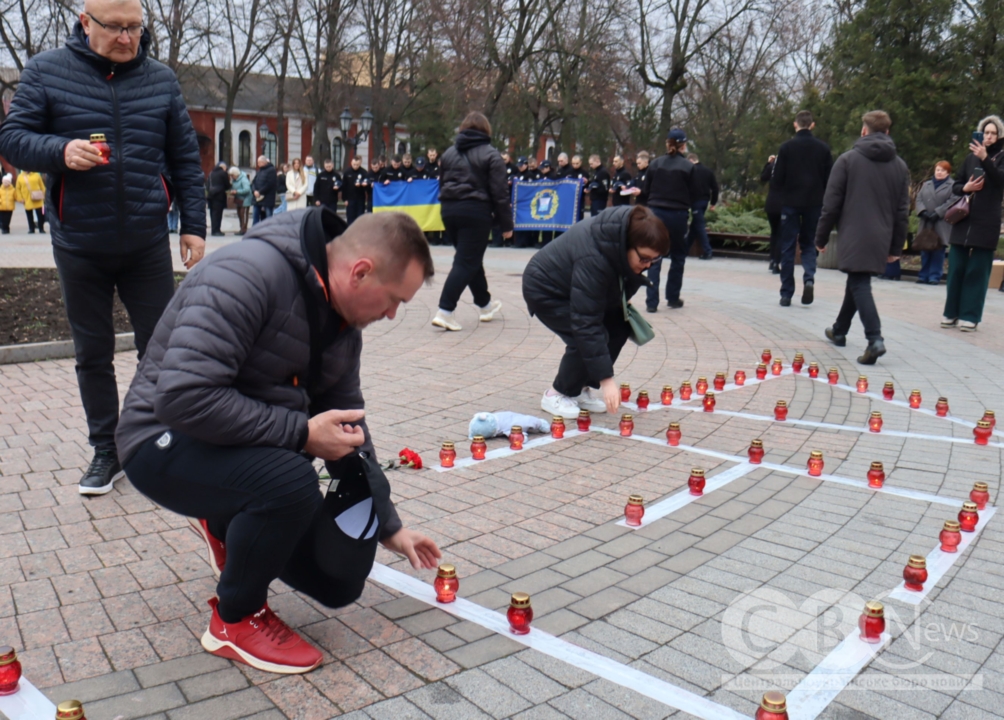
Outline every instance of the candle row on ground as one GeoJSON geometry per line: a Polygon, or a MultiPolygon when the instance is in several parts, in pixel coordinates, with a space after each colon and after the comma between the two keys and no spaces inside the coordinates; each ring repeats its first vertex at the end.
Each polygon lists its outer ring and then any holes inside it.
{"type": "MultiPolygon", "coordinates": [[[[511,595],[510,604],[507,613],[510,629],[513,633],[522,635],[530,632],[530,625],[533,618],[533,613],[529,594],[517,592],[511,595]]],[[[455,602],[460,585],[455,566],[451,564],[442,564],[438,566],[437,576],[433,584],[436,594],[436,600],[441,603],[455,602]]]]}
{"type": "MultiPolygon", "coordinates": [[[[13,695],[19,691],[22,674],[22,666],[13,647],[7,646],[0,646],[0,696],[13,695]]],[[[56,720],[86,720],[82,704],[76,700],[61,702],[57,707],[55,716],[56,720]]]]}

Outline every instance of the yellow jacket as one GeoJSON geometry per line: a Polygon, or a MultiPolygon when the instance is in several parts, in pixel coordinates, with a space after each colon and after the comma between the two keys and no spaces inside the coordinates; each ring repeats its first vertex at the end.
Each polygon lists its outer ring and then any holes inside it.
{"type": "Polygon", "coordinates": [[[0,211],[13,211],[16,207],[16,190],[13,185],[7,186],[0,185],[0,211]]]}
{"type": "Polygon", "coordinates": [[[44,203],[44,193],[46,189],[42,176],[36,172],[23,172],[18,175],[16,183],[16,194],[17,200],[23,203],[26,210],[32,210],[43,207],[44,203]],[[39,200],[33,200],[31,196],[31,191],[41,191],[43,194],[43,199],[39,200]]]}

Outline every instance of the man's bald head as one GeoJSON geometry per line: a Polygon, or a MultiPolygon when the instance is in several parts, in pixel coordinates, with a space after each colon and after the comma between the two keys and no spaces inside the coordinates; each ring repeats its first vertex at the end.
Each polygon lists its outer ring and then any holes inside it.
{"type": "Polygon", "coordinates": [[[90,48],[98,55],[114,63],[123,63],[134,59],[138,53],[143,32],[143,8],[140,0],[85,0],[83,11],[79,17],[89,41],[90,48]]]}
{"type": "Polygon", "coordinates": [[[329,245],[329,256],[341,260],[354,259],[364,255],[372,257],[376,264],[376,270],[381,277],[390,280],[399,279],[411,261],[416,260],[423,266],[423,280],[429,281],[434,274],[434,266],[427,240],[417,223],[411,216],[396,212],[366,213],[356,219],[340,237],[329,245]]]}

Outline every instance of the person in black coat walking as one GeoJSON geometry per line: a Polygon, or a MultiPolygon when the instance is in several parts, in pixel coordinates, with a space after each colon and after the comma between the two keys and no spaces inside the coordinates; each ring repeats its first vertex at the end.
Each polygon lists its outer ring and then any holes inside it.
{"type": "Polygon", "coordinates": [[[463,329],[453,315],[460,297],[468,286],[479,311],[479,322],[490,322],[501,307],[501,301],[491,299],[483,265],[484,254],[488,246],[493,225],[498,225],[505,240],[513,234],[513,220],[505,166],[501,155],[491,145],[491,125],[483,114],[475,111],[468,114],[462,123],[454,144],[442,155],[439,197],[447,242],[455,247],[454,261],[441,293],[438,312],[432,321],[433,325],[453,332],[463,329]]]}
{"type": "Polygon", "coordinates": [[[781,271],[780,305],[789,307],[795,291],[794,268],[795,246],[797,241],[801,249],[801,261],[803,269],[803,285],[802,304],[812,304],[814,297],[814,282],[817,255],[813,242],[823,202],[823,198],[833,161],[829,146],[811,134],[815,125],[811,111],[804,110],[797,113],[794,123],[796,136],[782,144],[775,161],[772,180],[782,195],[782,220],[780,253],[781,271]]]}
{"type": "Polygon", "coordinates": [[[760,182],[767,185],[767,195],[765,205],[765,210],[770,228],[770,247],[769,251],[770,257],[769,270],[775,274],[780,274],[780,263],[779,259],[780,249],[781,223],[782,204],[780,190],[771,182],[777,156],[771,154],[760,175],[760,182]]]}
{"type": "MultiPolygon", "coordinates": [[[[641,192],[638,196],[638,204],[649,206],[666,226],[670,236],[670,247],[669,254],[671,262],[666,284],[666,298],[668,307],[679,310],[685,303],[680,297],[686,259],[688,251],[687,233],[689,216],[697,191],[693,164],[685,158],[687,137],[682,129],[674,128],[669,131],[666,143],[667,153],[651,163],[647,170],[641,192]]],[[[648,271],[649,286],[647,290],[646,306],[647,312],[657,312],[659,300],[659,287],[662,258],[653,263],[648,271]]]]}
{"type": "Polygon", "coordinates": [[[534,256],[524,270],[522,290],[529,312],[560,337],[567,346],[552,387],[542,396],[541,407],[548,413],[571,419],[577,417],[580,410],[615,413],[620,403],[619,389],[614,378],[614,364],[630,333],[623,306],[646,281],[641,273],[669,250],[669,236],[663,223],[647,208],[621,206],[577,223],[534,256]]]}
{"type": "Polygon", "coordinates": [[[719,196],[719,186],[714,172],[709,168],[701,164],[697,155],[692,153],[687,156],[689,161],[694,164],[694,181],[696,190],[691,215],[691,222],[688,237],[688,248],[696,242],[701,242],[702,253],[699,257],[703,260],[710,260],[713,256],[712,250],[706,227],[705,214],[708,209],[714,209],[718,202],[719,196]]]}
{"type": "Polygon", "coordinates": [[[252,188],[255,200],[252,226],[272,216],[275,209],[275,202],[278,186],[277,172],[275,166],[263,155],[256,160],[258,169],[252,182],[252,188]]]}
{"type": "Polygon", "coordinates": [[[826,337],[842,348],[854,314],[859,314],[868,343],[865,353],[857,359],[860,364],[872,365],[886,352],[878,313],[871,291],[871,276],[883,273],[887,262],[895,262],[900,257],[906,238],[910,202],[909,191],[909,172],[905,162],[897,156],[895,144],[888,134],[892,121],[887,113],[876,109],[863,115],[861,136],[852,149],[839,157],[832,169],[824,198],[824,203],[815,238],[815,247],[824,253],[832,230],[837,227],[839,244],[837,254],[838,268],[847,274],[844,300],[834,325],[825,331],[826,337]]]}
{"type": "Polygon", "coordinates": [[[207,182],[207,198],[210,210],[211,232],[212,236],[223,236],[221,229],[222,216],[227,203],[227,193],[230,188],[230,182],[226,162],[221,162],[210,172],[207,182]]]}
{"type": "Polygon", "coordinates": [[[1004,193],[1004,124],[998,116],[990,115],[979,122],[978,129],[983,134],[981,140],[973,139],[969,146],[970,153],[957,172],[953,190],[956,195],[970,194],[969,215],[953,226],[950,242],[946,300],[941,326],[945,328],[957,327],[965,332],[975,331],[982,317],[994,254],[999,241],[1004,193]]]}

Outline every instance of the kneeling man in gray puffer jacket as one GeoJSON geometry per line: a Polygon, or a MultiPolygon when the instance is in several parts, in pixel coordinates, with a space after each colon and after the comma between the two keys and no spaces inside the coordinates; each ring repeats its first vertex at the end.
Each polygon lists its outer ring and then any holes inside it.
{"type": "Polygon", "coordinates": [[[159,321],[125,401],[116,437],[122,465],[134,487],[159,505],[188,517],[207,545],[210,565],[219,581],[203,646],[209,651],[273,673],[303,673],[320,665],[322,654],[276,617],[265,602],[270,583],[276,578],[330,607],[346,606],[360,597],[378,544],[407,557],[415,568],[433,568],[441,554],[433,540],[403,527],[390,499],[390,486],[375,460],[364,416],[360,379],[361,328],[382,318],[394,318],[400,303],[409,301],[434,270],[427,242],[417,223],[405,214],[387,213],[361,216],[350,228],[330,209],[317,208],[283,214],[255,226],[242,241],[216,251],[187,276],[159,321]],[[310,455],[324,460],[338,486],[322,496],[310,455]]]}

